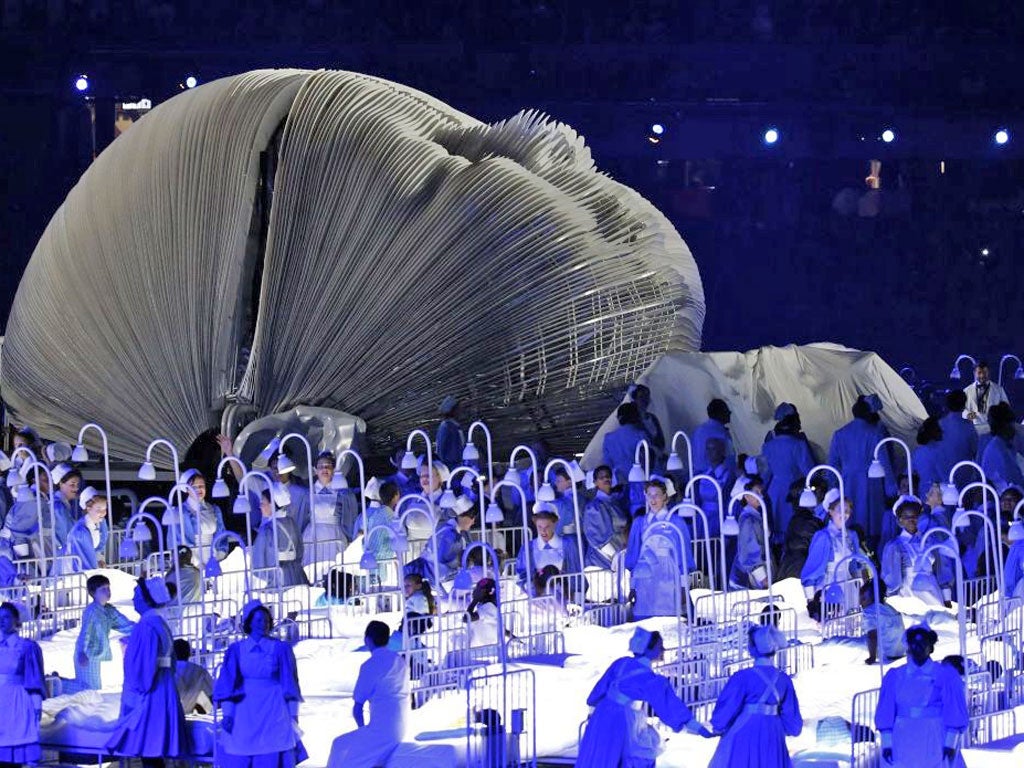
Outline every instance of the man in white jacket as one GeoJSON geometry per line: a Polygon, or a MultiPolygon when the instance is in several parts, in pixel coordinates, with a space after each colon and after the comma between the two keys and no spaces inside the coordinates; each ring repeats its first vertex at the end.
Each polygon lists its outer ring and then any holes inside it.
{"type": "Polygon", "coordinates": [[[975,381],[963,390],[967,400],[963,414],[964,418],[971,422],[977,427],[987,426],[987,416],[989,408],[999,403],[1009,403],[1005,390],[996,382],[990,380],[989,366],[985,361],[979,361],[975,369],[975,381]]]}

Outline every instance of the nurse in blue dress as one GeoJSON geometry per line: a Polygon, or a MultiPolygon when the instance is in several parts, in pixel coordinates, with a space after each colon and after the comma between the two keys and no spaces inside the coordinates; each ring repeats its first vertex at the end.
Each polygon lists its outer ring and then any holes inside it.
{"type": "Polygon", "coordinates": [[[242,618],[243,631],[248,637],[229,646],[214,689],[213,699],[222,709],[222,734],[218,764],[227,768],[291,768],[307,757],[299,737],[297,727],[299,706],[302,700],[297,673],[296,661],[290,645],[269,636],[272,626],[272,618],[268,609],[257,599],[243,607],[242,618]]]}
{"type": "Polygon", "coordinates": [[[718,698],[711,721],[712,730],[722,737],[708,768],[789,768],[792,764],[785,737],[800,735],[803,723],[795,690],[790,677],[774,665],[776,652],[786,647],[786,639],[776,627],[769,625],[752,628],[748,636],[748,649],[754,660],[753,666],[736,672],[729,679],[718,698]]]}
{"type": "Polygon", "coordinates": [[[664,657],[664,645],[660,633],[637,627],[628,647],[633,655],[618,659],[609,667],[588,696],[587,704],[594,708],[585,728],[575,765],[591,768],[654,768],[661,747],[658,732],[648,723],[647,708],[666,725],[676,732],[684,730],[707,737],[711,734],[696,720],[688,707],[675,693],[669,679],[653,671],[652,663],[664,657]]]}

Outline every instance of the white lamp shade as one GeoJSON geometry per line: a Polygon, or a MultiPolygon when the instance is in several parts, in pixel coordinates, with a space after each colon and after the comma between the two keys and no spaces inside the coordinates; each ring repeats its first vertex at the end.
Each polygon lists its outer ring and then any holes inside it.
{"type": "Polygon", "coordinates": [[[277,474],[286,474],[295,471],[296,467],[293,461],[284,454],[280,454],[277,463],[277,474]]]}
{"type": "Polygon", "coordinates": [[[339,471],[335,471],[332,476],[330,485],[331,489],[336,491],[343,490],[348,488],[347,480],[343,472],[339,471]]]}
{"type": "Polygon", "coordinates": [[[251,510],[251,506],[245,493],[240,492],[233,502],[232,509],[232,513],[236,515],[248,515],[251,510]]]}
{"type": "Polygon", "coordinates": [[[227,498],[230,494],[227,484],[223,478],[218,477],[215,481],[211,492],[212,498],[227,498]]]}
{"type": "Polygon", "coordinates": [[[378,565],[377,560],[372,551],[365,550],[360,560],[360,568],[367,571],[376,570],[378,565]]]}
{"type": "Polygon", "coordinates": [[[519,473],[513,464],[509,466],[504,476],[504,481],[514,484],[518,486],[520,481],[519,473]]]}
{"type": "Polygon", "coordinates": [[[1013,377],[1015,380],[1019,380],[1024,379],[1024,367],[1018,366],[1015,372],[1013,377]]]}
{"type": "Polygon", "coordinates": [[[959,503],[959,492],[955,484],[948,484],[943,487],[942,494],[942,505],[956,507],[959,503]]]}
{"type": "Polygon", "coordinates": [[[280,438],[274,437],[259,455],[259,457],[264,463],[268,462],[272,455],[280,449],[280,438]]]}
{"type": "Polygon", "coordinates": [[[576,459],[569,463],[570,469],[570,473],[574,483],[578,483],[583,482],[586,478],[586,474],[576,459]]]}
{"type": "Polygon", "coordinates": [[[733,514],[731,512],[724,520],[722,524],[722,533],[727,536],[737,536],[739,532],[739,527],[738,522],[733,514]]]}
{"type": "Polygon", "coordinates": [[[465,462],[474,462],[479,461],[480,457],[479,451],[472,442],[467,442],[462,452],[462,460],[465,462]]]}
{"type": "Polygon", "coordinates": [[[471,574],[466,568],[460,568],[455,577],[453,585],[455,590],[464,591],[470,591],[474,587],[471,574]]]}
{"type": "Polygon", "coordinates": [[[814,509],[818,503],[817,497],[814,491],[810,487],[806,487],[801,493],[799,500],[799,507],[814,509]]]}
{"type": "Polygon", "coordinates": [[[392,548],[396,554],[406,554],[409,550],[409,542],[407,537],[403,531],[394,536],[392,543],[392,548]]]}
{"type": "Polygon", "coordinates": [[[89,461],[89,453],[83,444],[79,443],[74,448],[72,452],[71,459],[73,462],[80,463],[89,461]]]}
{"type": "Polygon", "coordinates": [[[631,468],[628,475],[628,481],[631,483],[644,483],[647,479],[643,469],[640,464],[635,463],[631,468]]]}
{"type": "MultiPolygon", "coordinates": [[[[692,506],[681,506],[679,509],[679,515],[684,518],[693,518],[696,513],[692,506]]],[[[688,504],[693,502],[688,499],[685,500],[688,504]]]]}
{"type": "Polygon", "coordinates": [[[156,479],[156,471],[152,461],[146,461],[142,463],[138,472],[138,479],[146,481],[152,481],[156,479]]]}
{"type": "Polygon", "coordinates": [[[169,506],[165,510],[161,518],[161,523],[166,526],[177,526],[180,522],[181,518],[177,508],[173,506],[169,506]]]}
{"type": "Polygon", "coordinates": [[[553,502],[555,499],[555,491],[550,483],[544,482],[546,483],[541,484],[538,490],[536,497],[538,501],[547,502],[553,502]]]}
{"type": "Polygon", "coordinates": [[[504,514],[498,505],[492,501],[486,509],[484,519],[486,524],[496,524],[504,521],[504,514]]]}
{"type": "Polygon", "coordinates": [[[143,543],[151,541],[152,537],[148,527],[144,524],[137,524],[133,527],[131,539],[134,543],[143,543]]]}
{"type": "Polygon", "coordinates": [[[380,481],[375,477],[371,477],[363,491],[363,496],[367,499],[373,501],[379,501],[379,497],[380,481]]]}
{"type": "Polygon", "coordinates": [[[949,378],[953,380],[961,380],[961,374],[958,365],[954,365],[950,373],[949,378]]]}
{"type": "Polygon", "coordinates": [[[671,452],[666,462],[666,470],[670,472],[680,471],[683,470],[683,463],[680,457],[676,452],[671,452]]]}
{"type": "Polygon", "coordinates": [[[961,528],[969,527],[970,522],[970,517],[963,508],[957,508],[954,514],[951,523],[951,527],[955,530],[961,528]]]}
{"type": "Polygon", "coordinates": [[[125,538],[121,542],[118,549],[120,558],[123,560],[135,560],[138,556],[138,549],[134,540],[129,538],[125,538]]]}
{"type": "Polygon", "coordinates": [[[873,458],[868,470],[868,477],[872,479],[885,479],[885,472],[884,468],[879,460],[873,458]]]}
{"type": "Polygon", "coordinates": [[[456,498],[451,489],[445,489],[438,500],[438,504],[441,508],[448,509],[455,508],[456,498]]]}
{"type": "Polygon", "coordinates": [[[418,468],[418,463],[415,454],[411,451],[407,450],[403,455],[401,462],[401,468],[404,470],[412,470],[418,468]]]}

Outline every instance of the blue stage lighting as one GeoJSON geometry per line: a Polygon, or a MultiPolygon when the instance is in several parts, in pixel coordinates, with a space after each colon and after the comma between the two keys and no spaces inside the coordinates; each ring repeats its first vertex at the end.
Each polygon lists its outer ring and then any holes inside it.
{"type": "Polygon", "coordinates": [[[994,136],[994,140],[997,145],[1003,145],[1007,144],[1010,138],[1010,135],[1008,130],[1004,128],[1000,128],[995,132],[994,136]]]}
{"type": "Polygon", "coordinates": [[[195,76],[189,75],[185,80],[185,85],[188,90],[194,88],[198,85],[198,81],[195,76]]]}
{"type": "Polygon", "coordinates": [[[87,75],[83,74],[77,77],[74,82],[75,89],[79,92],[84,92],[88,90],[89,86],[89,80],[87,75]]]}
{"type": "Polygon", "coordinates": [[[895,140],[896,136],[893,130],[889,129],[885,129],[881,135],[882,141],[886,143],[891,143],[895,140]]]}
{"type": "Polygon", "coordinates": [[[659,136],[663,134],[665,129],[663,125],[659,123],[654,123],[651,127],[651,132],[654,134],[659,136]]]}
{"type": "Polygon", "coordinates": [[[780,134],[779,130],[771,126],[770,128],[766,129],[763,136],[763,140],[766,145],[774,145],[780,138],[780,134]]]}

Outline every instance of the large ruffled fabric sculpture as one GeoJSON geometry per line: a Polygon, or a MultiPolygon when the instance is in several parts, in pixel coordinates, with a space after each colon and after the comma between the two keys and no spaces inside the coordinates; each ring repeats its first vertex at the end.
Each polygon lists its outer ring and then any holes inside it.
{"type": "Polygon", "coordinates": [[[429,421],[446,393],[464,397],[470,414],[488,421],[501,448],[542,434],[556,448],[573,448],[600,422],[621,389],[665,352],[698,350],[705,307],[700,277],[691,253],[667,219],[637,193],[597,172],[583,140],[570,128],[531,111],[488,126],[414,89],[349,71],[255,71],[206,84],[160,105],[100,155],[58,210],[36,248],[14,301],[3,351],[2,390],[16,420],[34,425],[47,437],[73,439],[85,420],[107,427],[115,455],[138,457],[153,436],[164,435],[183,448],[218,421],[227,402],[249,403],[256,417],[307,404],[338,409],[365,419],[373,448],[429,421]]]}

